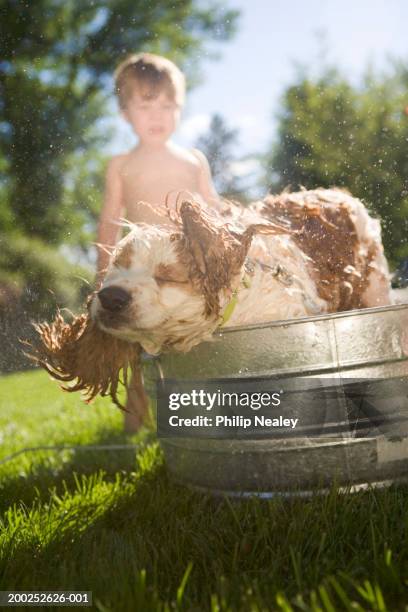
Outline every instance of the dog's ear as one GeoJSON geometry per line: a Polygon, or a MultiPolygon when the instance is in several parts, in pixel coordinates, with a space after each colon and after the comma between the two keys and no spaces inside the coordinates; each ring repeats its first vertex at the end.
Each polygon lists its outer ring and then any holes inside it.
{"type": "Polygon", "coordinates": [[[44,323],[35,326],[41,340],[38,345],[29,349],[28,356],[35,362],[44,368],[51,376],[65,383],[74,381],[73,385],[69,386],[65,385],[61,388],[70,392],[81,390],[86,391],[86,400],[91,401],[98,393],[103,396],[110,395],[113,401],[118,407],[123,408],[118,399],[117,393],[121,369],[126,383],[128,369],[137,370],[140,366],[139,362],[140,346],[136,343],[130,343],[113,337],[100,330],[87,314],[80,315],[70,323],[66,323],[59,312],[52,324],[44,323]]]}
{"type": "Polygon", "coordinates": [[[199,287],[203,291],[206,302],[206,316],[219,315],[219,292],[223,289],[229,289],[235,276],[239,273],[244,262],[250,246],[252,238],[256,233],[279,233],[290,232],[290,230],[272,224],[254,224],[247,228],[242,234],[230,230],[226,224],[218,222],[216,218],[205,211],[196,203],[185,201],[180,208],[180,216],[184,235],[179,244],[180,255],[190,272],[190,277],[199,287]]]}
{"type": "Polygon", "coordinates": [[[220,308],[219,303],[219,293],[221,289],[229,288],[234,277],[239,271],[244,261],[247,249],[226,227],[218,224],[196,203],[186,201],[181,204],[180,215],[183,232],[183,236],[179,244],[179,254],[189,271],[190,278],[200,291],[204,294],[206,306],[205,314],[209,316],[214,315],[218,316],[220,308]]]}

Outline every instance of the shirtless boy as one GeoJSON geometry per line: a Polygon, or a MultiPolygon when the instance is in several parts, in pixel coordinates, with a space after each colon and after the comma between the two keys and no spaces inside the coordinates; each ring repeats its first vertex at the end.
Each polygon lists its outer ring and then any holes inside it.
{"type": "MultiPolygon", "coordinates": [[[[187,190],[202,197],[207,204],[218,206],[218,196],[213,185],[208,163],[204,155],[196,149],[189,150],[172,143],[170,139],[177,126],[184,101],[185,91],[185,77],[173,63],[165,58],[151,54],[144,53],[131,56],[119,65],[115,73],[115,87],[122,115],[128,121],[139,140],[137,146],[127,153],[113,157],[107,166],[105,197],[98,228],[98,244],[110,247],[115,245],[119,237],[118,220],[122,217],[134,223],[141,222],[152,224],[163,223],[163,217],[154,213],[154,208],[164,204],[168,192],[187,190]],[[143,206],[143,201],[149,203],[153,208],[143,206]]],[[[134,432],[140,425],[147,401],[139,386],[133,382],[136,391],[129,390],[125,416],[125,430],[134,432]]],[[[106,250],[99,247],[97,269],[99,282],[109,261],[109,255],[106,250]]]]}

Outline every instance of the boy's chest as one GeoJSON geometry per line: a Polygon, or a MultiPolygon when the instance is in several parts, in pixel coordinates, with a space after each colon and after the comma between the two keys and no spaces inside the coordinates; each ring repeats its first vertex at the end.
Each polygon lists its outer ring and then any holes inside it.
{"type": "Polygon", "coordinates": [[[153,203],[164,203],[167,195],[171,191],[180,191],[184,189],[192,191],[198,191],[199,185],[199,168],[191,163],[167,161],[159,163],[130,163],[123,166],[121,174],[122,178],[124,205],[128,208],[134,206],[134,204],[141,200],[153,203]]]}
{"type": "Polygon", "coordinates": [[[181,159],[170,157],[158,157],[157,159],[151,157],[146,159],[131,158],[127,163],[123,165],[121,173],[124,182],[134,184],[135,181],[139,183],[160,182],[165,183],[166,181],[179,180],[194,181],[198,178],[199,172],[199,168],[198,164],[185,159],[181,159]]]}

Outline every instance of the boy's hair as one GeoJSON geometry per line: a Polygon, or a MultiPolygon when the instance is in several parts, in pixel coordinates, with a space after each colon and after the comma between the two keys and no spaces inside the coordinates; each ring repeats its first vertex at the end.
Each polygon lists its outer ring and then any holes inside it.
{"type": "Polygon", "coordinates": [[[175,64],[164,57],[148,53],[133,54],[119,64],[114,73],[115,85],[115,91],[119,100],[119,106],[123,111],[126,107],[127,103],[135,90],[143,97],[149,99],[155,99],[161,92],[165,92],[169,97],[179,105],[182,106],[184,102],[185,92],[185,79],[183,74],[175,64]]]}

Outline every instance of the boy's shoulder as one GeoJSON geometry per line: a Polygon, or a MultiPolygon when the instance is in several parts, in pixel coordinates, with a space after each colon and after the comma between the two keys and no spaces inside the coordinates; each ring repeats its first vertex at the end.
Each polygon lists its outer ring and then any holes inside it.
{"type": "Polygon", "coordinates": [[[190,153],[201,163],[206,162],[207,160],[204,154],[199,149],[195,148],[191,148],[190,150],[189,148],[190,153]]]}
{"type": "Polygon", "coordinates": [[[179,145],[173,145],[173,150],[176,155],[180,158],[185,160],[197,167],[201,167],[204,165],[208,164],[207,160],[205,156],[199,149],[193,148],[189,148],[183,147],[179,145]]]}
{"type": "Polygon", "coordinates": [[[194,148],[190,149],[190,150],[194,157],[198,162],[201,168],[203,168],[201,167],[207,168],[209,164],[207,159],[203,152],[198,149],[194,148]]]}
{"type": "Polygon", "coordinates": [[[130,157],[130,152],[126,152],[128,153],[118,154],[113,156],[108,160],[107,165],[107,172],[117,172],[121,170],[125,164],[129,161],[130,157]]]}

